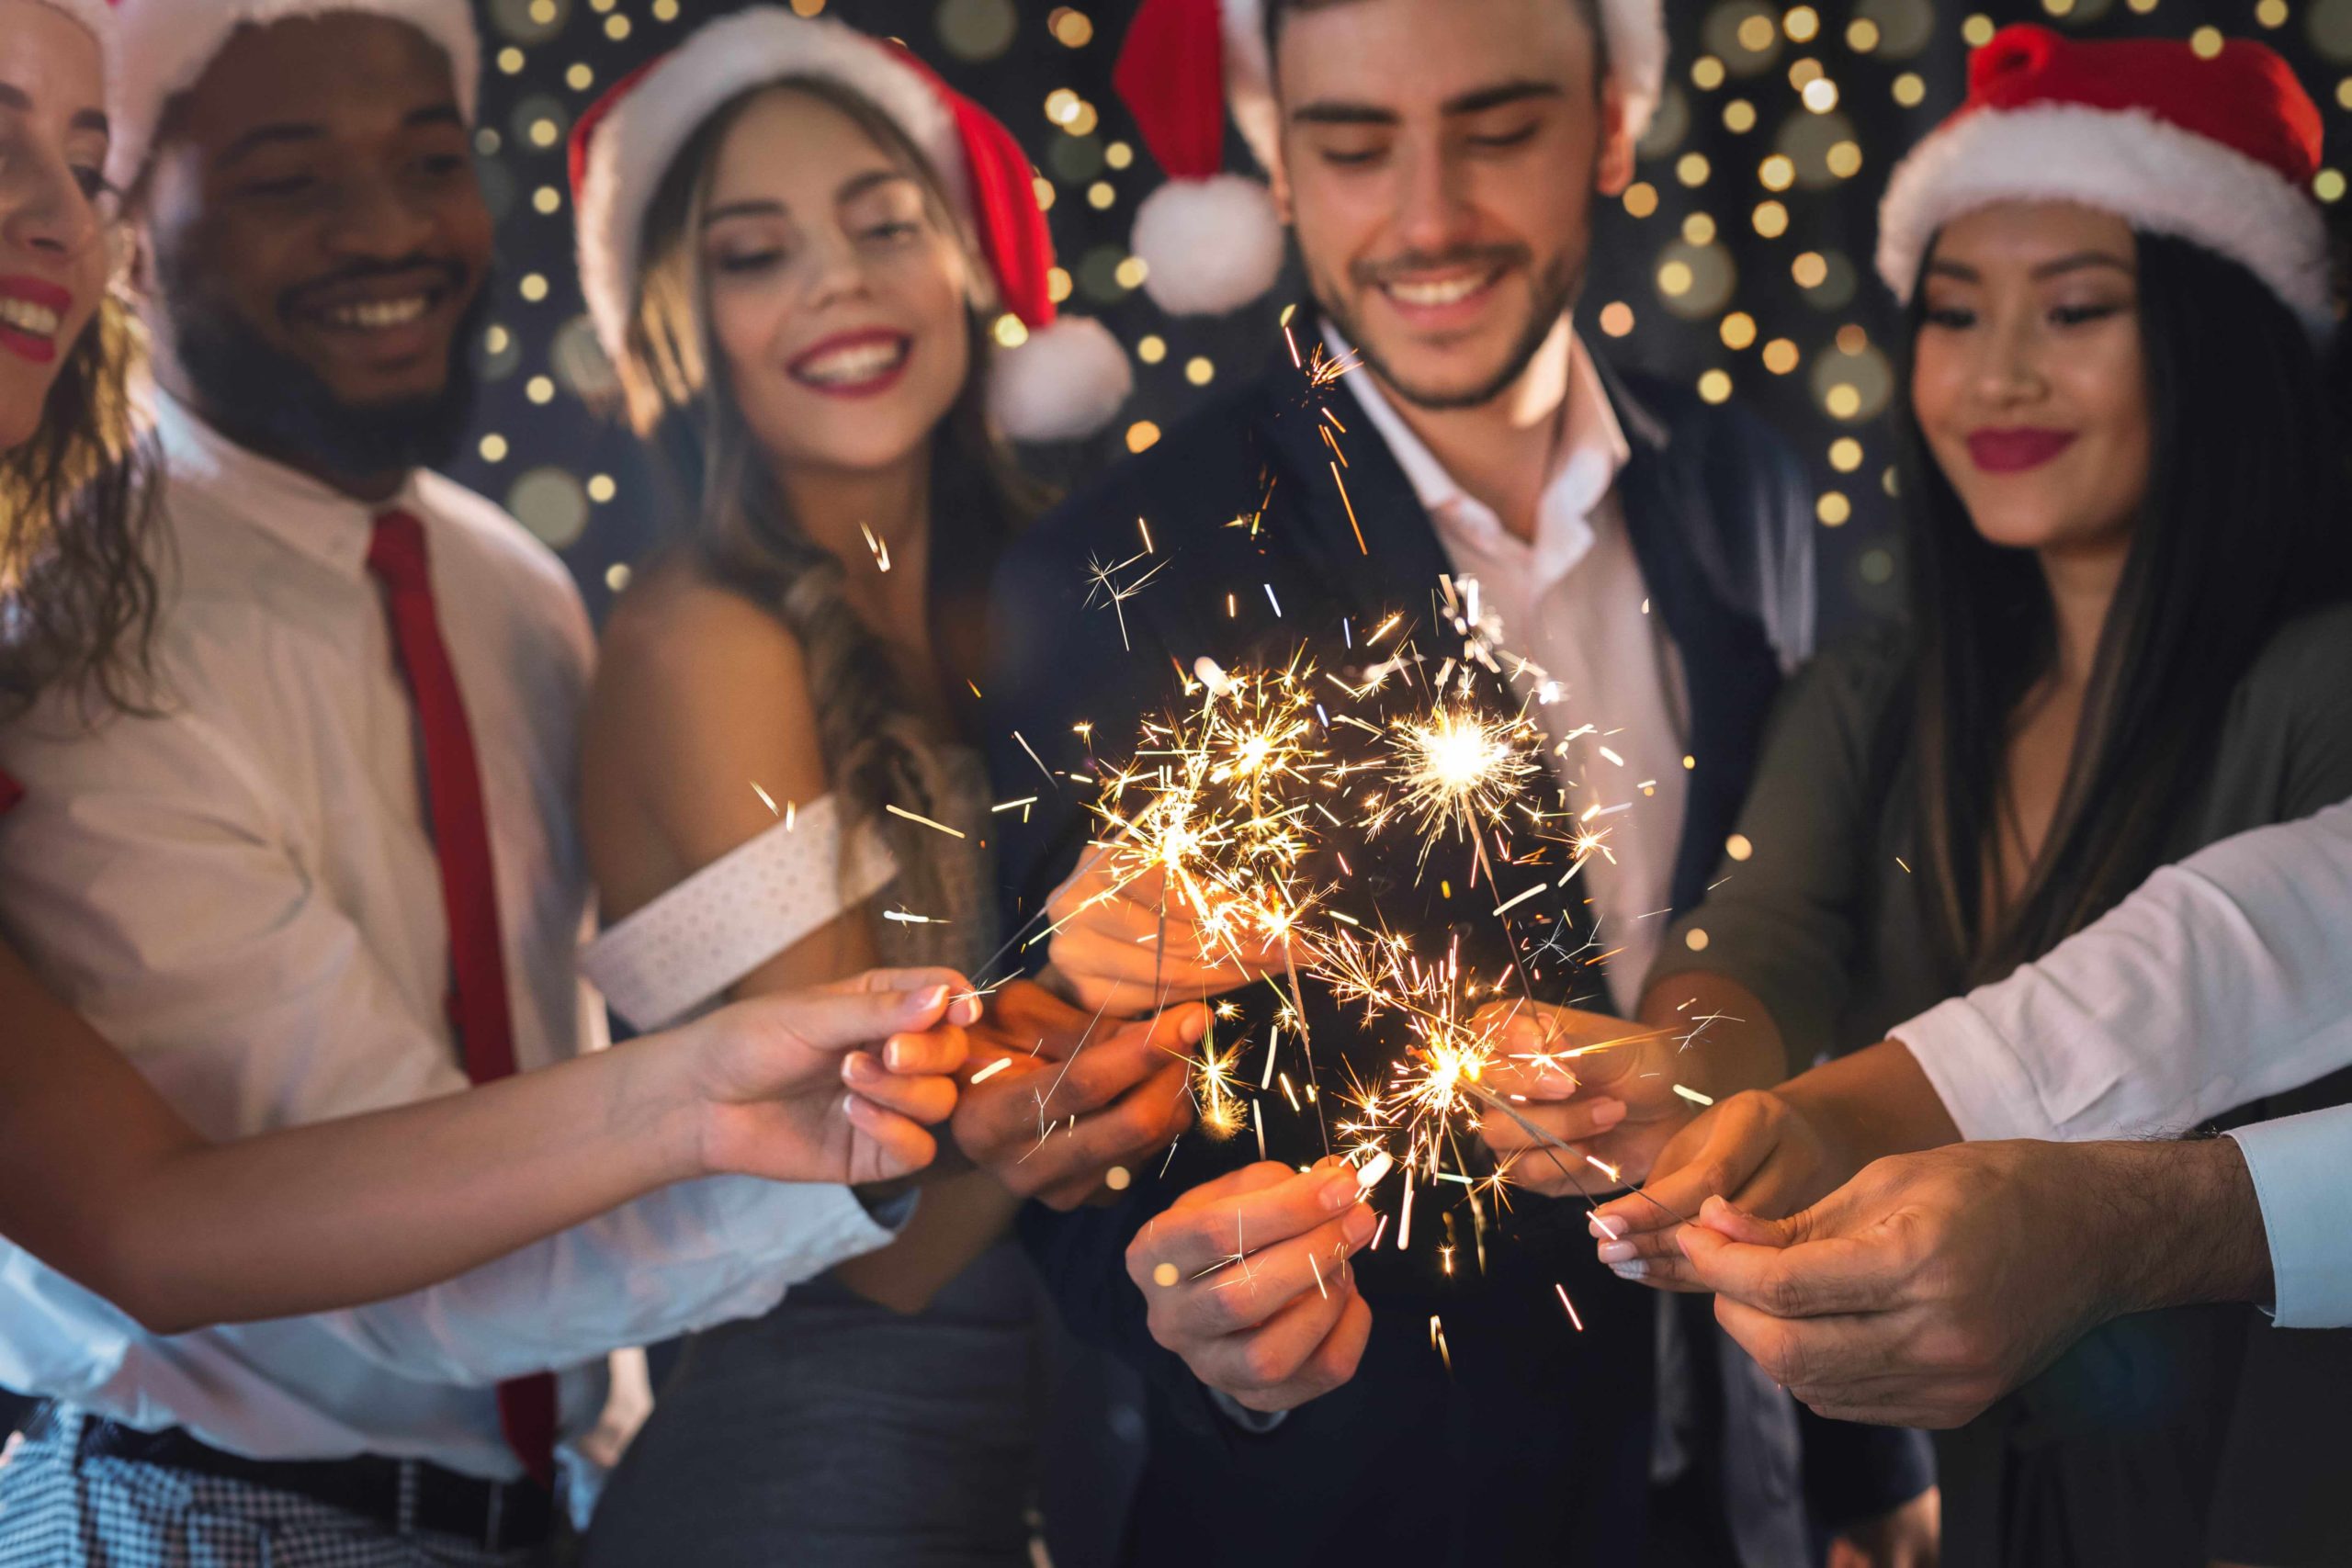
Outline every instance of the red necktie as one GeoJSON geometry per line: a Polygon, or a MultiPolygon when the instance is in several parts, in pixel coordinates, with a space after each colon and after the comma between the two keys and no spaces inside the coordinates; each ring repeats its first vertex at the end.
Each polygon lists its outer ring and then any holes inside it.
{"type": "MultiPolygon", "coordinates": [[[[394,511],[377,518],[367,565],[382,585],[399,667],[413,697],[422,737],[429,813],[448,927],[451,984],[447,1005],[470,1080],[480,1084],[513,1075],[515,1066],[489,829],[475,748],[460,690],[438,626],[423,526],[408,513],[394,511]]],[[[554,1379],[545,1372],[500,1383],[497,1391],[503,1431],[532,1476],[552,1485],[556,1405],[554,1379]]]]}

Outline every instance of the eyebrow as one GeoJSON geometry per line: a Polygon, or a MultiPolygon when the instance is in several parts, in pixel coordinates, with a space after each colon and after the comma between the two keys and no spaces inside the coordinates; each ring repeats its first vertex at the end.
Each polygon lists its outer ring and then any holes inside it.
{"type": "MultiPolygon", "coordinates": [[[[749,198],[715,207],[707,211],[701,223],[705,230],[730,219],[748,217],[782,217],[790,215],[786,203],[773,198],[749,198]]],[[[896,169],[876,169],[854,175],[838,189],[834,198],[837,205],[850,201],[880,186],[913,179],[906,171],[896,169]]]]}
{"type": "MultiPolygon", "coordinates": [[[[1474,89],[1446,99],[1439,107],[1440,115],[1450,118],[1469,116],[1527,100],[1557,98],[1564,96],[1558,84],[1525,78],[1474,89]]],[[[1402,119],[1397,111],[1385,106],[1342,100],[1317,100],[1301,106],[1289,116],[1294,122],[1338,125],[1395,125],[1402,119]]]]}
{"type": "MultiPolygon", "coordinates": [[[[2136,268],[2129,262],[2111,254],[2098,251],[2084,251],[2059,257],[2031,268],[2030,276],[2037,280],[2044,280],[2082,270],[2102,267],[2110,268],[2136,277],[2136,268]]],[[[1981,275],[1976,269],[1959,262],[1939,258],[1929,264],[1929,273],[1966,282],[1981,282],[1981,275]]]]}
{"type": "MultiPolygon", "coordinates": [[[[215,162],[215,169],[226,170],[265,146],[315,142],[326,139],[326,127],[314,122],[279,122],[254,127],[236,139],[215,162]]],[[[464,118],[455,103],[447,101],[417,108],[402,118],[403,130],[440,126],[464,127],[464,118]]]]}
{"type": "MultiPolygon", "coordinates": [[[[0,107],[19,112],[32,112],[36,107],[30,96],[13,85],[0,83],[0,107]]],[[[109,123],[104,112],[94,108],[85,108],[74,115],[70,122],[72,129],[92,130],[101,134],[109,133],[109,123]]]]}

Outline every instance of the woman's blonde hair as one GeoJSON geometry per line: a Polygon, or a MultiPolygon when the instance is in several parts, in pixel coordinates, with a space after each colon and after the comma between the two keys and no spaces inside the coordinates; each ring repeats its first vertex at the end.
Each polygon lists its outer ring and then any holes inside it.
{"type": "MultiPolygon", "coordinates": [[[[951,789],[933,728],[923,720],[877,638],[846,600],[842,563],[802,530],[729,387],[712,333],[699,236],[718,152],[750,104],[779,88],[805,93],[843,112],[919,181],[935,223],[961,235],[939,175],[895,122],[868,98],[829,79],[789,77],[740,94],[710,116],[673,162],[649,206],[642,239],[643,276],[617,370],[630,423],[668,454],[696,520],[691,549],[707,576],[777,616],[802,647],[830,781],[854,818],[877,823],[901,865],[898,898],[917,911],[937,912],[952,841],[882,812],[886,804],[937,818],[948,808],[951,789]]],[[[931,513],[956,525],[933,531],[930,562],[931,614],[941,663],[978,655],[989,574],[1006,537],[1037,511],[1037,499],[988,425],[985,393],[990,343],[983,301],[967,310],[971,368],[932,440],[931,513]]]]}

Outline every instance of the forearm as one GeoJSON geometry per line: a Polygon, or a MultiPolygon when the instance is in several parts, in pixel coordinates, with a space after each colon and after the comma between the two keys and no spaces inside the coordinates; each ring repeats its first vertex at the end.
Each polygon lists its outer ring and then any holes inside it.
{"type": "Polygon", "coordinates": [[[1778,1094],[1804,1117],[1850,1175],[1878,1158],[1936,1147],[1961,1140],[1960,1130],[1910,1052],[1896,1042],[1883,1042],[1813,1068],[1781,1086],[1778,1094]]]}

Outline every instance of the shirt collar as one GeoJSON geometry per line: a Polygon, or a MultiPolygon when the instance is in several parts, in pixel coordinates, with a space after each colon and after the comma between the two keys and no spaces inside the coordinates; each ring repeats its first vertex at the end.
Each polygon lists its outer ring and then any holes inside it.
{"type": "MultiPolygon", "coordinates": [[[[1579,336],[1572,336],[1572,357],[1564,412],[1565,434],[1541,503],[1535,553],[1549,558],[1564,551],[1546,536],[1558,528],[1580,525],[1597,510],[1631,457],[1631,447],[1593,358],[1579,336]]],[[[1435,457],[1369,374],[1355,374],[1345,381],[1388,447],[1424,508],[1437,521],[1461,525],[1490,547],[1505,544],[1518,546],[1488,507],[1465,492],[1435,457]]],[[[1324,322],[1324,341],[1335,358],[1354,354],[1353,346],[1336,325],[1324,322]]],[[[1566,553],[1581,555],[1581,546],[1566,553]]]]}
{"type": "Polygon", "coordinates": [[[377,504],[359,502],[318,479],[240,446],[165,389],[153,390],[155,425],[169,491],[186,486],[208,492],[220,511],[290,549],[343,575],[357,576],[364,570],[376,517],[396,508],[423,516],[417,497],[418,473],[412,473],[399,492],[377,504]]]}

